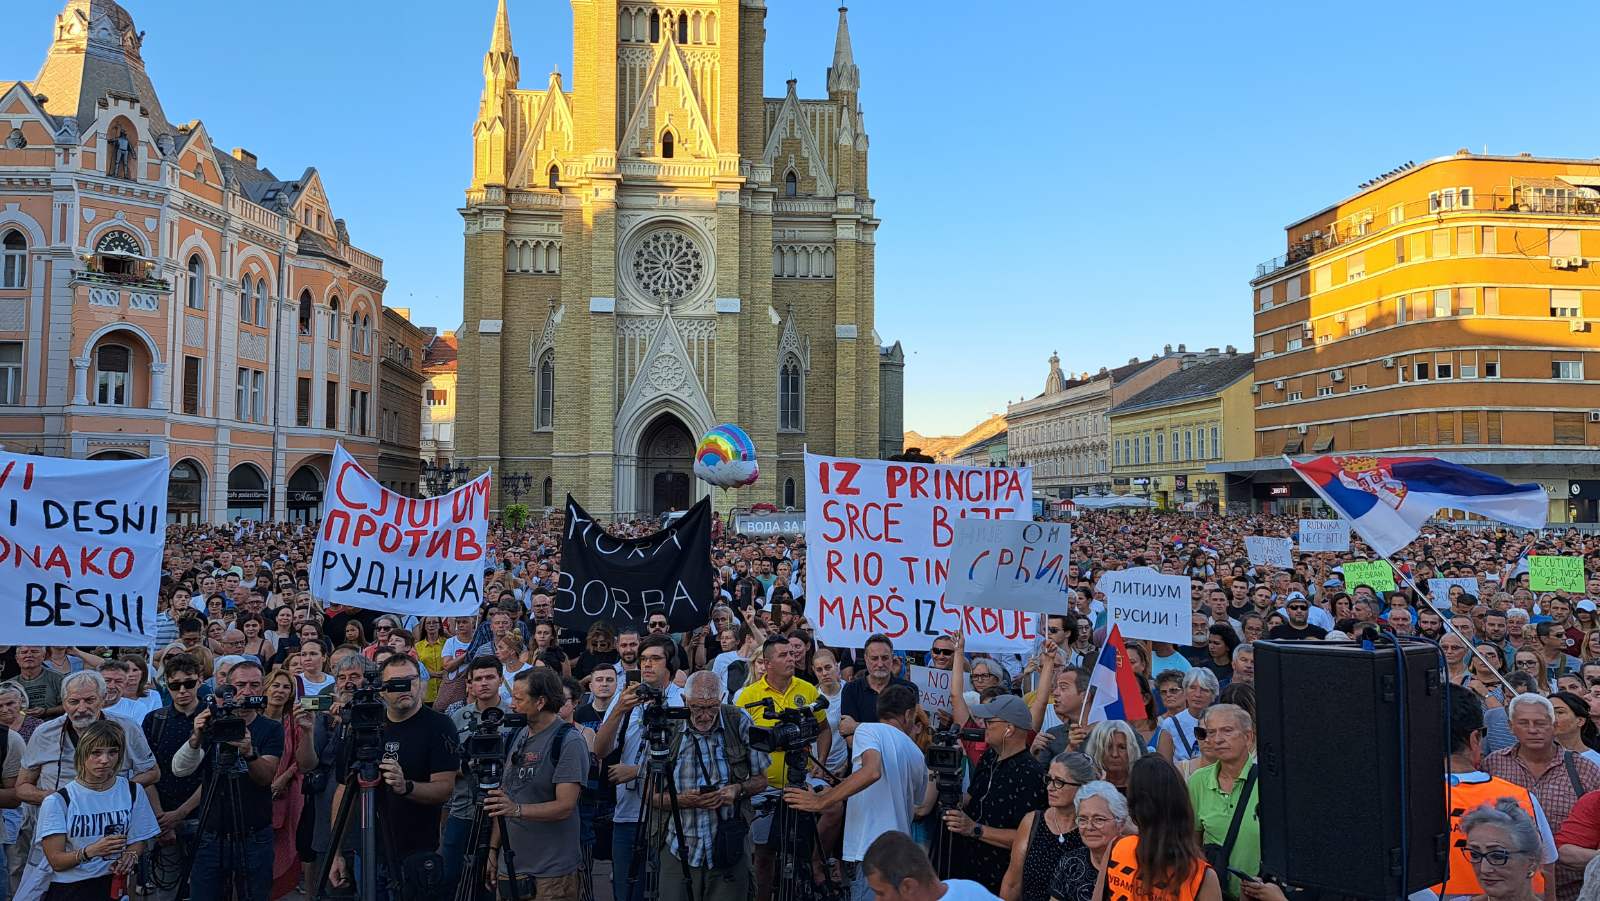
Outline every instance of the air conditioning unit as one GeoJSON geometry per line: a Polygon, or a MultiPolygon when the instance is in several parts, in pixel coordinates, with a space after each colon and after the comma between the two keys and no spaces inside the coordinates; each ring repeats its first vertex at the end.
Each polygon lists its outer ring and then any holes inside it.
{"type": "Polygon", "coordinates": [[[1588,264],[1587,258],[1579,257],[1572,257],[1568,259],[1569,266],[1572,268],[1580,268],[1588,264]]]}
{"type": "Polygon", "coordinates": [[[1585,320],[1579,319],[1571,319],[1569,322],[1569,331],[1576,333],[1580,333],[1586,331],[1586,324],[1585,320]]]}
{"type": "Polygon", "coordinates": [[[1391,357],[1383,359],[1383,367],[1386,369],[1394,369],[1396,364],[1395,359],[1391,357]]]}
{"type": "Polygon", "coordinates": [[[1334,321],[1337,323],[1342,324],[1347,321],[1347,314],[1342,313],[1334,315],[1334,321]]]}
{"type": "Polygon", "coordinates": [[[1345,372],[1341,369],[1332,370],[1331,377],[1334,382],[1343,382],[1345,379],[1345,372]]]}
{"type": "Polygon", "coordinates": [[[1555,269],[1575,269],[1584,265],[1586,261],[1581,257],[1551,257],[1551,266],[1555,269]]]}
{"type": "Polygon", "coordinates": [[[1276,390],[1284,390],[1285,386],[1285,382],[1282,380],[1275,380],[1273,384],[1276,390]]]}
{"type": "Polygon", "coordinates": [[[1308,426],[1304,425],[1299,425],[1296,427],[1299,434],[1304,435],[1308,433],[1308,426]]]}
{"type": "Polygon", "coordinates": [[[1260,390],[1260,384],[1252,384],[1250,391],[1251,394],[1255,395],[1259,394],[1260,390]]]}
{"type": "Polygon", "coordinates": [[[1303,327],[1303,333],[1305,337],[1314,337],[1315,333],[1315,327],[1310,323],[1306,323],[1303,327]]]}
{"type": "Polygon", "coordinates": [[[1600,423],[1600,410],[1589,411],[1588,421],[1592,423],[1600,423]]]}

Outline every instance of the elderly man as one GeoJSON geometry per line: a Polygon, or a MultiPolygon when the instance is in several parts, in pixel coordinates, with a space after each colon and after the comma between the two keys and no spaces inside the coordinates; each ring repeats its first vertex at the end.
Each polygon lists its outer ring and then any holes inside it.
{"type": "MultiPolygon", "coordinates": [[[[721,860],[714,845],[720,822],[741,815],[738,808],[743,800],[767,788],[768,755],[749,747],[750,714],[735,706],[722,704],[723,686],[717,674],[703,670],[689,677],[685,692],[689,718],[685,725],[679,725],[672,740],[673,778],[678,798],[683,837],[680,842],[676,825],[669,826],[660,865],[660,890],[663,901],[683,901],[686,878],[693,886],[696,901],[745,901],[752,868],[744,857],[742,844],[721,860]]],[[[657,809],[669,809],[671,799],[663,792],[655,792],[647,800],[657,809]]]]}
{"type": "MultiPolygon", "coordinates": [[[[1238,822],[1234,844],[1229,848],[1228,867],[1252,875],[1260,872],[1260,828],[1257,812],[1259,797],[1254,769],[1255,735],[1252,718],[1243,708],[1232,704],[1218,704],[1206,709],[1196,736],[1207,743],[1215,763],[1198,769],[1188,779],[1188,790],[1204,843],[1224,846],[1230,833],[1238,822]]],[[[1238,898],[1241,888],[1238,878],[1227,874],[1226,895],[1238,898]]]]}
{"type": "MultiPolygon", "coordinates": [[[[1554,739],[1554,709],[1552,703],[1540,694],[1526,692],[1515,696],[1506,707],[1516,745],[1484,757],[1483,770],[1491,775],[1516,784],[1533,792],[1540,802],[1553,830],[1559,832],[1580,796],[1600,789],[1600,768],[1581,756],[1561,747],[1554,739]]],[[[1576,898],[1584,876],[1580,868],[1557,865],[1555,901],[1571,901],[1576,898]]]]}
{"type": "Polygon", "coordinates": [[[43,666],[47,650],[41,646],[24,645],[15,648],[15,659],[20,672],[13,680],[23,689],[27,697],[27,704],[24,713],[40,719],[59,717],[62,713],[63,675],[43,666]]]}
{"type": "MultiPolygon", "coordinates": [[[[74,749],[80,732],[99,720],[111,722],[123,729],[126,749],[118,774],[145,788],[158,819],[164,813],[154,787],[161,774],[140,726],[124,718],[102,713],[107,686],[98,671],[84,670],[65,677],[60,684],[64,714],[39,726],[27,742],[16,784],[17,797],[27,805],[25,817],[36,817],[38,807],[52,792],[77,778],[74,749]]],[[[33,843],[28,865],[14,898],[18,901],[38,901],[46,889],[46,868],[38,866],[37,856],[43,854],[37,843],[33,843]]]]}

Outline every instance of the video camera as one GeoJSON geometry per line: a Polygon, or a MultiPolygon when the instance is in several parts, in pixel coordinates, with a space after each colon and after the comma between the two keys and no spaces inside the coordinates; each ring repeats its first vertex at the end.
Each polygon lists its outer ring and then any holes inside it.
{"type": "Polygon", "coordinates": [[[259,695],[239,696],[235,686],[224,684],[213,695],[209,704],[212,716],[204,731],[207,742],[224,743],[240,741],[245,738],[246,724],[238,712],[248,710],[264,710],[267,698],[259,695]]]}
{"type": "Polygon", "coordinates": [[[384,692],[403,692],[412,689],[413,677],[397,677],[384,681],[377,672],[368,671],[362,684],[353,689],[351,700],[347,707],[351,732],[351,754],[353,762],[374,765],[382,758],[382,734],[386,720],[386,706],[379,695],[384,692]]]}
{"type": "Polygon", "coordinates": [[[462,754],[464,769],[472,775],[479,790],[487,791],[500,787],[506,755],[505,733],[528,725],[527,717],[520,714],[507,715],[498,707],[491,707],[478,715],[476,723],[464,741],[462,754]]]}
{"type": "Polygon", "coordinates": [[[819,696],[812,704],[779,710],[772,698],[763,698],[758,701],[744,705],[745,709],[761,708],[769,719],[777,720],[772,726],[751,726],[749,730],[749,746],[764,753],[797,752],[806,750],[819,736],[822,727],[815,715],[828,708],[828,698],[819,696]]]}
{"type": "Polygon", "coordinates": [[[961,745],[962,741],[983,741],[985,737],[984,730],[976,728],[958,729],[954,727],[935,731],[925,752],[926,767],[935,777],[938,804],[942,810],[959,806],[961,795],[962,771],[965,764],[965,753],[961,745]]]}

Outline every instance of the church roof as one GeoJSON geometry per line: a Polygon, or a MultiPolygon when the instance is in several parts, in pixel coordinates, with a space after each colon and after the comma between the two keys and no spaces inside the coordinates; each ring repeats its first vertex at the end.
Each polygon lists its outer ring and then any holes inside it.
{"type": "Polygon", "coordinates": [[[113,0],[69,0],[57,18],[54,40],[39,73],[32,83],[33,93],[46,96],[45,109],[56,117],[73,116],[82,130],[93,121],[99,102],[109,93],[136,98],[143,107],[155,134],[170,134],[175,130],[167,119],[140,56],[143,35],[136,30],[131,16],[113,0]]]}
{"type": "Polygon", "coordinates": [[[1112,414],[1130,413],[1204,398],[1215,394],[1253,372],[1254,357],[1250,354],[1232,354],[1214,360],[1197,362],[1166,377],[1113,409],[1112,414]]]}

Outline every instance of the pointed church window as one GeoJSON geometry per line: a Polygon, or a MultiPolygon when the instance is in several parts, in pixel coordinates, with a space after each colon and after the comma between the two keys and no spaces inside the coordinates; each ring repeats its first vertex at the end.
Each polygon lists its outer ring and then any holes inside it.
{"type": "Polygon", "coordinates": [[[784,196],[792,198],[797,196],[798,188],[798,183],[796,174],[792,169],[786,173],[784,180],[784,196]]]}
{"type": "Polygon", "coordinates": [[[673,133],[669,130],[662,133],[661,142],[661,156],[665,159],[670,159],[674,157],[675,147],[675,141],[673,133]]]}
{"type": "Polygon", "coordinates": [[[687,15],[681,10],[676,19],[677,29],[677,39],[679,43],[686,44],[689,42],[689,32],[688,28],[689,22],[687,15]]]}
{"type": "Polygon", "coordinates": [[[548,187],[551,189],[558,189],[559,173],[558,165],[551,165],[548,171],[548,187]]]}
{"type": "Polygon", "coordinates": [[[657,43],[660,39],[660,17],[658,12],[652,11],[650,15],[649,24],[649,38],[651,43],[657,43]]]}
{"type": "Polygon", "coordinates": [[[536,414],[536,429],[550,429],[553,425],[553,414],[555,383],[555,373],[554,350],[548,350],[541,358],[538,368],[538,388],[536,414]]]}

